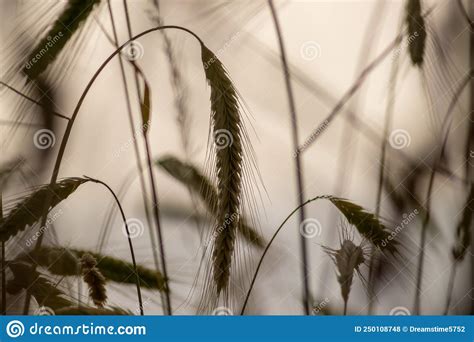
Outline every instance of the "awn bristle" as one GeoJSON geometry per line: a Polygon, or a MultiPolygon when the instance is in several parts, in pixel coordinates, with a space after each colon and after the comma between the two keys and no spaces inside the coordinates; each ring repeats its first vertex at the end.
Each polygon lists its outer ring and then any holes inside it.
{"type": "Polygon", "coordinates": [[[216,146],[215,164],[217,179],[217,224],[215,228],[217,234],[214,242],[212,258],[213,264],[213,276],[218,295],[228,287],[236,234],[240,220],[227,220],[231,216],[240,215],[241,209],[242,174],[243,152],[241,137],[241,120],[237,93],[224,67],[218,58],[206,47],[202,45],[202,59],[206,77],[211,89],[211,113],[213,136],[216,146]],[[224,141],[225,146],[221,146],[224,141]]]}
{"type": "Polygon", "coordinates": [[[352,240],[352,236],[349,236],[348,231],[349,228],[344,228],[342,236],[342,241],[339,249],[333,249],[323,246],[324,251],[330,256],[336,266],[337,274],[337,279],[341,289],[341,294],[344,301],[345,312],[346,310],[349,297],[354,276],[354,272],[360,273],[360,266],[366,263],[366,253],[364,250],[363,244],[357,246],[352,240]]]}
{"type": "Polygon", "coordinates": [[[81,258],[81,270],[84,282],[88,285],[89,289],[89,295],[92,300],[97,307],[100,308],[104,307],[107,298],[105,282],[105,278],[97,267],[97,262],[95,258],[90,254],[85,253],[81,258]]]}
{"type": "Polygon", "coordinates": [[[353,279],[354,271],[358,270],[358,267],[365,262],[362,249],[360,246],[356,246],[353,242],[349,240],[344,240],[340,248],[337,252],[335,256],[335,263],[338,270],[338,281],[341,287],[341,294],[343,298],[347,303],[350,291],[353,279]]]}
{"type": "Polygon", "coordinates": [[[349,223],[353,225],[363,237],[382,250],[387,250],[393,254],[397,252],[398,241],[394,240],[389,231],[374,214],[366,211],[363,207],[344,199],[330,196],[328,198],[338,209],[345,217],[349,223]]]}

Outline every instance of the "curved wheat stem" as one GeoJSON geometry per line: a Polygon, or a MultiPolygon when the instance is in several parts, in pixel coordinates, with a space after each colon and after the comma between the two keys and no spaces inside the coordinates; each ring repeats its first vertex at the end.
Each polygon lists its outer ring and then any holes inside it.
{"type": "Polygon", "coordinates": [[[137,265],[134,250],[127,220],[125,214],[118,198],[114,191],[105,182],[95,179],[88,177],[87,179],[91,181],[102,185],[107,188],[114,198],[120,211],[127,236],[127,238],[131,255],[133,266],[134,271],[136,279],[136,284],[140,313],[142,315],[144,315],[143,306],[143,302],[141,292],[139,275],[137,271],[137,265]]]}
{"type": "Polygon", "coordinates": [[[365,211],[362,207],[347,200],[329,195],[322,195],[310,199],[298,206],[287,216],[277,229],[265,248],[261,256],[245,298],[240,314],[243,315],[247,306],[250,295],[263,262],[263,260],[267,253],[273,242],[288,220],[300,209],[310,203],[322,199],[329,200],[345,217],[349,223],[355,226],[361,236],[362,236],[375,246],[381,249],[387,248],[389,252],[394,253],[397,251],[396,246],[397,245],[396,241],[391,242],[394,245],[388,245],[384,246],[382,242],[387,241],[390,234],[384,225],[380,222],[376,216],[365,211]]]}

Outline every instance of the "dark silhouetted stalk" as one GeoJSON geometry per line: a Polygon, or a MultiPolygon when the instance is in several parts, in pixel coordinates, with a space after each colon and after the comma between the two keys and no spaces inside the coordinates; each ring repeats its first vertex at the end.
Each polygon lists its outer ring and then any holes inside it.
{"type": "MultiPolygon", "coordinates": [[[[389,133],[391,129],[393,117],[393,112],[395,100],[395,95],[399,65],[399,52],[395,54],[395,55],[392,61],[386,110],[384,121],[384,128],[380,154],[379,175],[377,187],[375,212],[378,218],[380,214],[382,195],[384,186],[385,172],[387,160],[386,156],[387,152],[387,141],[389,133]]],[[[369,265],[368,286],[368,297],[369,301],[368,306],[368,313],[370,316],[373,312],[373,310],[375,295],[374,273],[377,261],[376,259],[378,250],[374,249],[370,257],[369,265]]],[[[398,52],[400,48],[398,44],[398,49],[394,49],[398,52]]],[[[402,27],[399,31],[403,31],[402,27]]]]}
{"type": "MultiPolygon", "coordinates": [[[[297,187],[298,202],[300,206],[303,204],[304,198],[303,173],[301,165],[301,157],[298,148],[298,130],[296,108],[291,82],[291,78],[287,60],[284,42],[277,13],[272,0],[268,1],[278,39],[283,71],[284,71],[284,75],[290,111],[292,138],[292,148],[294,152],[295,160],[295,168],[297,187]]],[[[300,233],[300,240],[302,264],[303,288],[303,304],[306,316],[310,314],[310,302],[311,298],[310,289],[310,267],[308,255],[306,238],[300,233]]],[[[303,226],[306,217],[304,208],[301,207],[299,219],[299,224],[303,226]]]]}
{"type": "Polygon", "coordinates": [[[451,124],[451,114],[461,94],[471,79],[470,75],[467,75],[461,82],[460,86],[456,91],[450,103],[446,114],[443,120],[443,124],[442,126],[445,130],[439,154],[438,154],[431,171],[426,195],[425,214],[422,224],[419,250],[416,283],[414,307],[413,312],[414,315],[420,315],[422,284],[422,279],[424,267],[424,260],[428,226],[431,216],[431,201],[436,172],[436,171],[442,160],[447,143],[451,124]]]}
{"type": "MultiPolygon", "coordinates": [[[[156,271],[160,271],[156,245],[156,239],[150,218],[150,210],[148,202],[148,193],[146,187],[143,169],[141,161],[140,153],[136,136],[135,125],[132,112],[132,108],[129,90],[128,89],[128,84],[122,55],[120,53],[119,58],[119,62],[122,80],[125,96],[126,104],[134,149],[134,153],[136,158],[136,163],[139,175],[140,184],[143,204],[144,206],[152,250],[152,254],[156,271]]],[[[107,3],[113,31],[113,43],[115,48],[118,48],[119,44],[115,21],[110,1],[108,0],[107,3]]]]}
{"type": "MultiPolygon", "coordinates": [[[[60,168],[70,135],[71,135],[75,120],[89,91],[99,75],[113,58],[118,54],[131,42],[141,37],[156,31],[167,29],[174,29],[183,31],[189,33],[194,37],[202,44],[201,39],[193,32],[183,27],[174,25],[167,25],[163,26],[155,27],[144,31],[130,39],[123,44],[110,55],[100,66],[96,71],[86,86],[80,97],[78,102],[69,120],[62,138],[50,182],[51,186],[55,184],[58,178],[60,168]]],[[[29,304],[32,296],[27,292],[23,311],[26,316],[29,311],[29,304]]],[[[41,246],[43,240],[44,234],[41,234],[39,237],[35,246],[35,251],[38,251],[41,246]]],[[[49,205],[51,201],[52,193],[49,193],[49,198],[45,200],[45,206],[46,210],[43,212],[48,212],[49,205]]],[[[47,219],[47,215],[43,215],[41,222],[41,226],[45,226],[47,219]]],[[[36,265],[32,265],[32,270],[36,269],[36,265]]]]}
{"type": "MultiPolygon", "coordinates": [[[[145,129],[143,129],[143,137],[146,149],[147,163],[153,202],[153,211],[157,232],[161,263],[161,270],[167,284],[167,290],[164,294],[166,303],[165,308],[166,315],[172,315],[172,311],[170,295],[170,290],[168,284],[168,276],[166,262],[166,256],[164,248],[163,236],[161,224],[157,190],[153,172],[153,166],[149,139],[145,129]]],[[[132,39],[132,34],[131,23],[128,9],[127,0],[123,0],[128,34],[130,39],[132,39]]],[[[138,101],[141,98],[138,72],[136,68],[134,68],[134,78],[138,101]]]]}
{"type": "Polygon", "coordinates": [[[139,275],[137,271],[137,265],[135,255],[135,253],[130,235],[129,227],[127,221],[124,211],[120,202],[114,191],[104,182],[93,178],[86,177],[91,181],[102,185],[107,188],[112,195],[120,211],[127,235],[127,238],[131,255],[134,273],[135,272],[137,293],[139,305],[140,315],[144,315],[143,303],[140,285],[140,279],[139,275]]]}
{"type": "MultiPolygon", "coordinates": [[[[2,315],[6,315],[6,273],[5,252],[5,241],[1,240],[1,272],[2,280],[1,284],[2,288],[2,292],[1,311],[2,315]]],[[[2,190],[0,187],[0,222],[3,221],[3,201],[2,190]]]]}

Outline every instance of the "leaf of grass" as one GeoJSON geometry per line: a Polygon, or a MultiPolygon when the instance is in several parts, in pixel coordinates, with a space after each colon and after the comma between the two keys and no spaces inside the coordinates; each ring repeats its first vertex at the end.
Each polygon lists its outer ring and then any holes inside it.
{"type": "MultiPolygon", "coordinates": [[[[211,181],[196,167],[188,163],[186,163],[173,156],[165,156],[156,160],[156,164],[174,178],[190,189],[193,193],[197,194],[205,205],[210,214],[217,216],[217,191],[211,181]]],[[[265,240],[257,230],[246,224],[244,220],[242,220],[238,226],[238,232],[251,244],[259,248],[263,248],[265,245],[265,240]]]]}
{"type": "MultiPolygon", "coordinates": [[[[16,260],[26,262],[34,260],[38,265],[46,269],[53,274],[64,276],[80,276],[79,260],[86,254],[92,255],[97,261],[97,267],[106,279],[117,283],[136,284],[136,279],[133,270],[133,264],[113,257],[85,250],[71,249],[59,247],[51,247],[43,246],[36,252],[32,252],[27,255],[25,254],[19,256],[16,260]]],[[[140,279],[140,286],[161,291],[166,291],[164,279],[162,275],[153,270],[137,264],[137,273],[140,279]]]]}

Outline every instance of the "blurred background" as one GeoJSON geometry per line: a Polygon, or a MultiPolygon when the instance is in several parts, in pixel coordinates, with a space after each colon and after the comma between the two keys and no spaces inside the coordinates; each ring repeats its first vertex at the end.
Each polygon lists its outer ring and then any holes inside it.
{"type": "MultiPolygon", "coordinates": [[[[402,226],[399,236],[404,256],[381,265],[373,314],[388,314],[398,307],[411,313],[415,294],[418,249],[430,172],[440,153],[448,109],[462,79],[470,71],[469,50],[470,30],[456,0],[422,1],[427,33],[424,68],[413,66],[410,60],[406,38],[373,68],[336,116],[302,153],[305,198],[328,194],[344,197],[375,213],[386,108],[393,102],[393,121],[389,132],[388,141],[385,173],[387,183],[381,197],[380,215],[390,228],[402,226]],[[390,77],[393,64],[398,63],[397,82],[390,96],[390,77]]],[[[247,109],[246,123],[262,182],[254,190],[257,202],[259,229],[267,242],[286,216],[298,205],[288,104],[275,29],[266,0],[216,0],[160,0],[158,9],[154,1],[128,0],[132,33],[137,34],[160,23],[183,26],[195,32],[225,65],[247,109]]],[[[361,72],[388,48],[400,32],[405,16],[405,1],[281,1],[275,1],[285,42],[295,94],[300,146],[306,141],[359,78],[361,72]]],[[[110,16],[106,1],[102,1],[44,75],[44,85],[26,83],[19,66],[24,65],[25,55],[40,39],[68,1],[1,0],[0,38],[3,47],[0,60],[1,81],[69,118],[86,84],[103,61],[114,51],[110,16]]],[[[139,39],[132,52],[134,61],[145,73],[152,91],[150,142],[153,159],[171,154],[205,169],[210,120],[209,91],[200,62],[200,49],[195,39],[181,31],[166,31],[181,78],[177,91],[163,34],[156,32],[139,39]],[[186,150],[183,146],[177,94],[187,115],[186,150]]],[[[153,260],[138,177],[118,58],[114,59],[101,73],[83,104],[70,137],[59,176],[66,177],[87,175],[104,181],[117,192],[130,184],[121,201],[127,216],[144,222],[145,232],[133,240],[138,263],[153,268],[153,260]]],[[[421,301],[421,314],[440,314],[444,312],[457,226],[462,216],[469,188],[466,179],[466,146],[472,93],[468,88],[461,93],[451,116],[449,137],[433,187],[431,220],[428,229],[421,301]]],[[[9,203],[33,186],[48,183],[66,123],[61,118],[44,115],[43,110],[4,86],[0,87],[1,162],[5,164],[23,157],[22,177],[13,177],[3,189],[4,202],[9,203]],[[48,149],[39,149],[34,142],[39,129],[54,131],[55,143],[48,149]]],[[[184,186],[158,167],[155,171],[175,314],[196,314],[201,284],[196,279],[201,260],[202,232],[207,222],[184,186]]],[[[114,199],[101,188],[86,184],[60,205],[61,214],[46,233],[48,244],[93,250],[128,260],[130,256],[120,216],[115,212],[107,235],[102,228],[114,199]]],[[[246,313],[260,315],[303,314],[298,221],[296,215],[290,219],[269,250],[256,283],[246,313]]],[[[338,248],[339,213],[330,203],[318,202],[307,205],[306,216],[318,221],[320,232],[307,240],[311,265],[310,285],[315,314],[342,314],[343,303],[333,263],[320,246],[338,248]]],[[[457,267],[450,314],[469,314],[473,297],[471,252],[457,267]]],[[[136,310],[136,296],[133,285],[110,285],[109,304],[136,310]]],[[[347,311],[354,315],[368,314],[367,290],[362,280],[355,277],[347,311]]],[[[122,1],[111,0],[120,45],[128,40],[127,25],[122,1]]],[[[161,314],[160,295],[144,289],[145,314],[161,314]]],[[[132,66],[125,64],[132,101],[136,105],[132,66]]],[[[7,258],[29,249],[18,243],[7,250],[7,258]]],[[[252,271],[262,250],[252,251],[252,271]]],[[[21,309],[21,304],[11,307],[11,314],[21,309]]],[[[239,305],[230,309],[238,314],[239,305]]]]}

